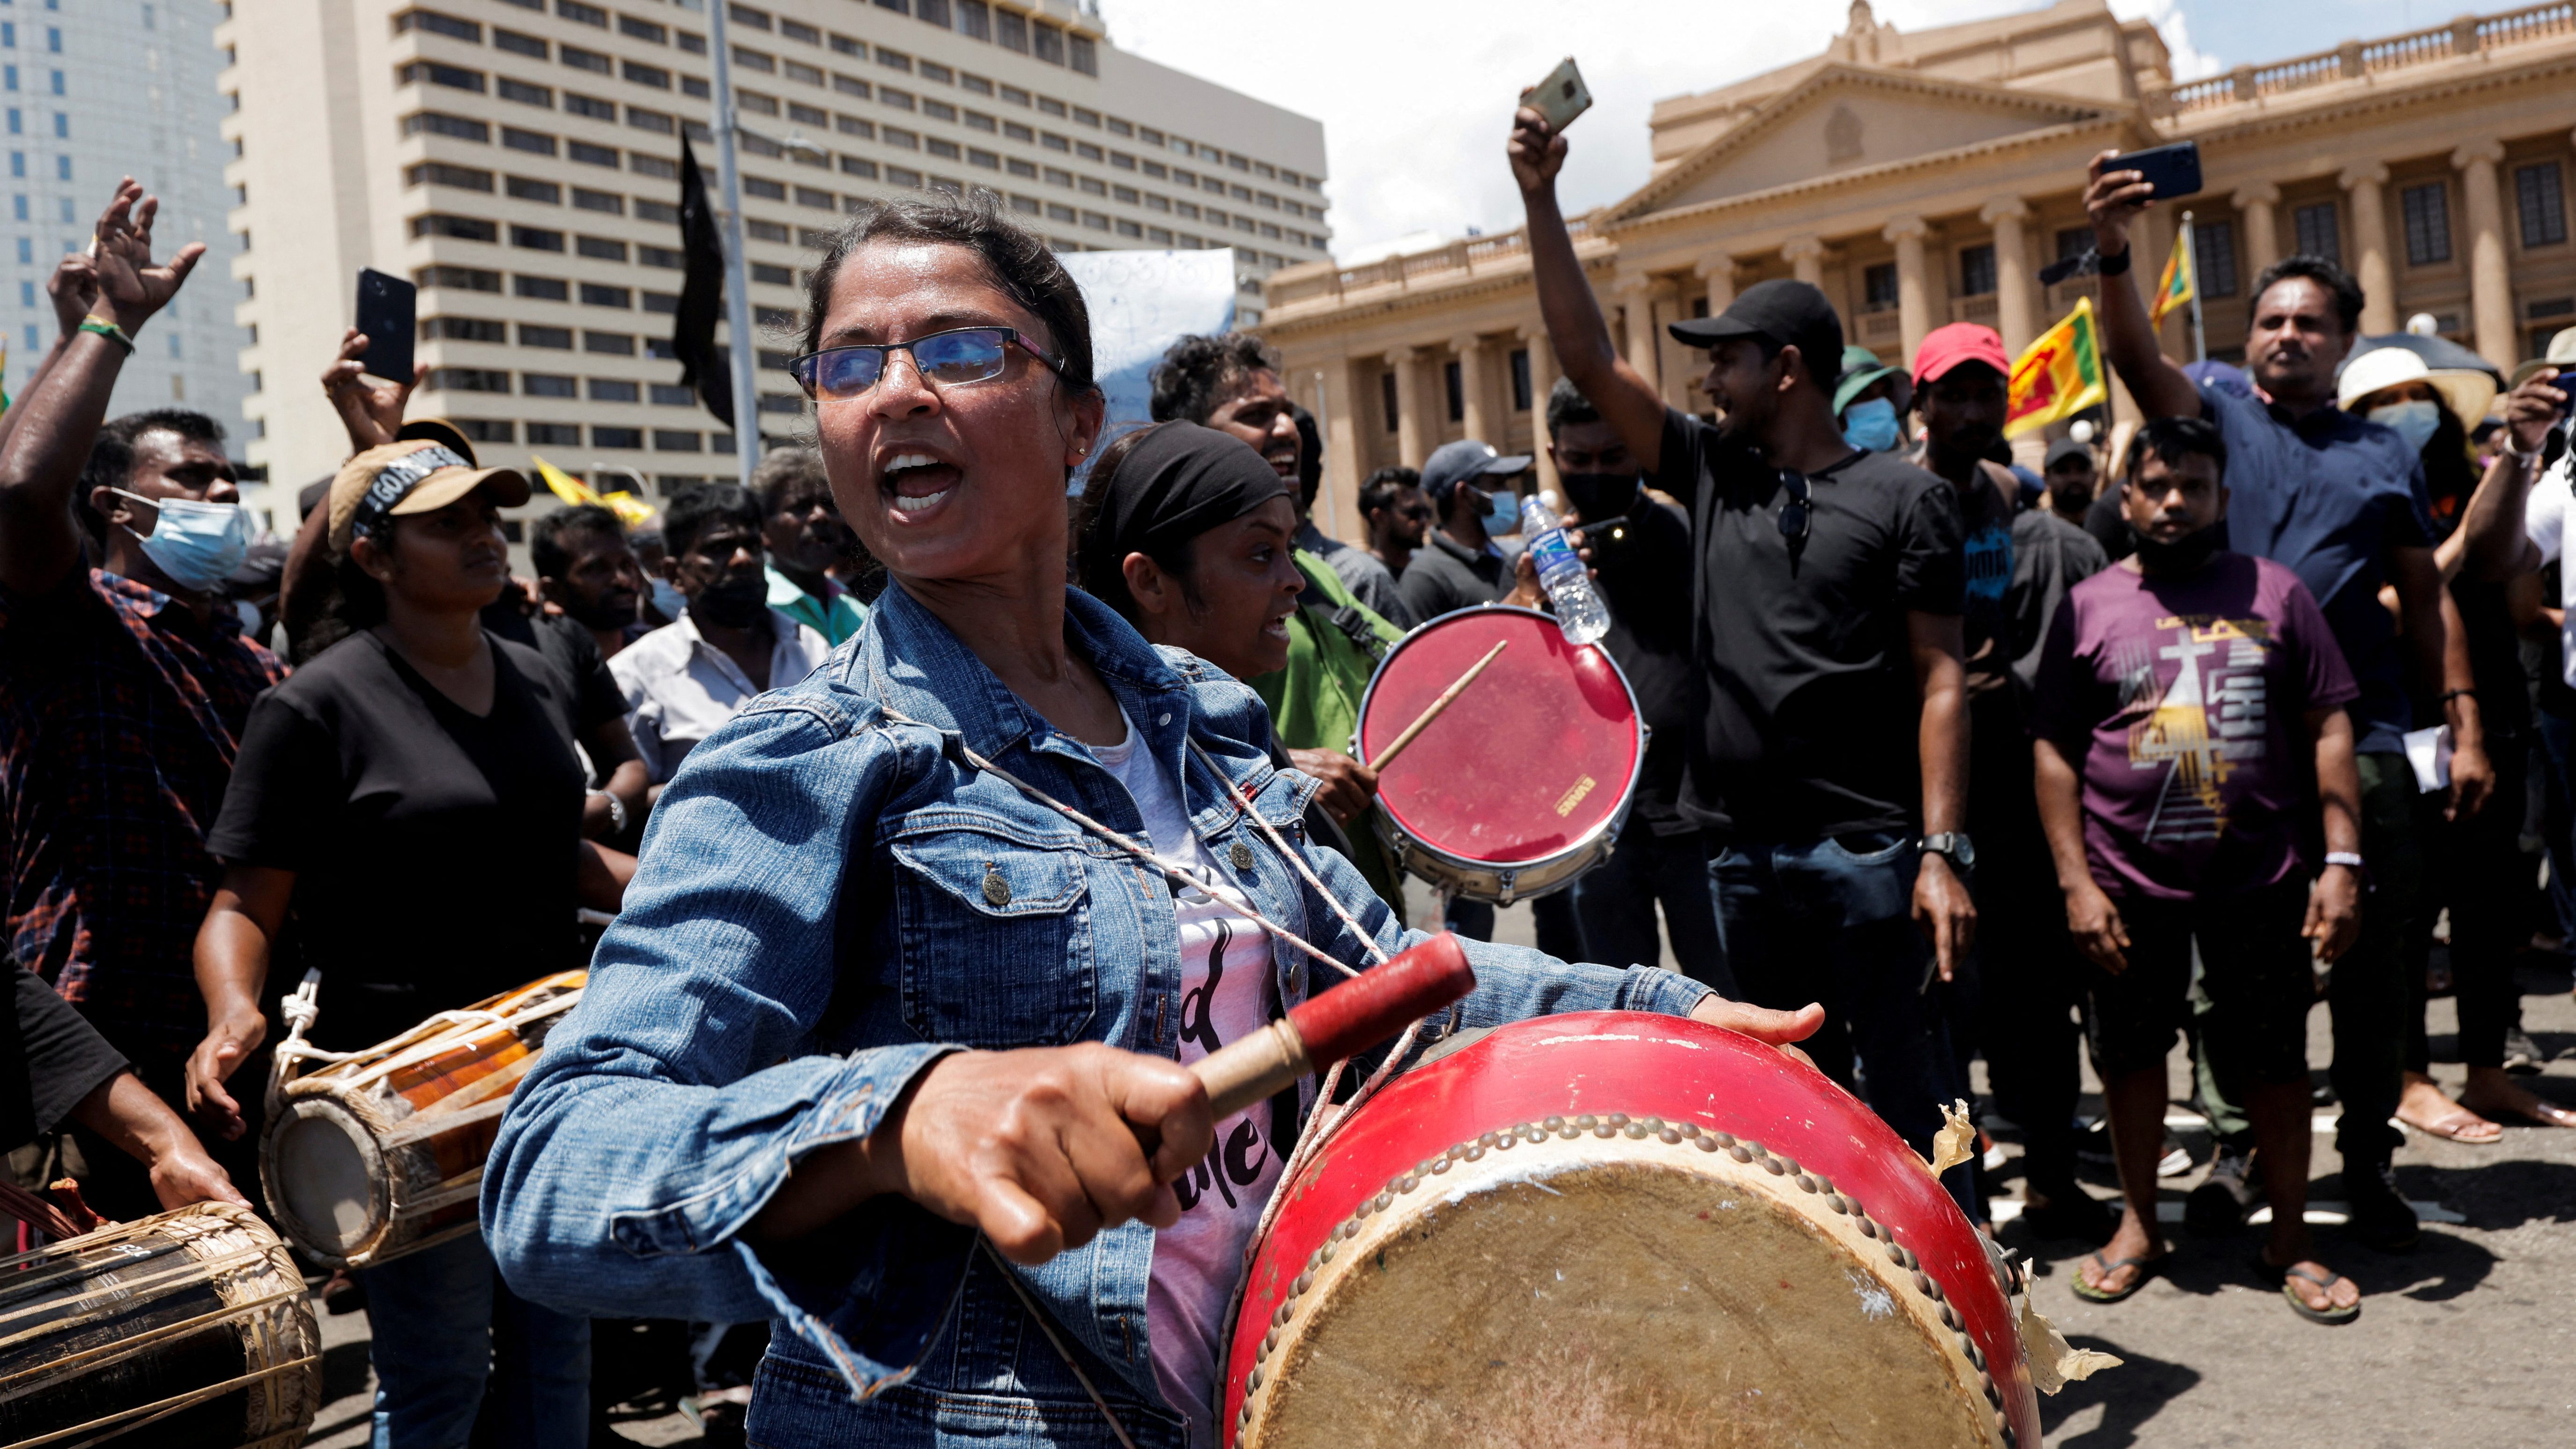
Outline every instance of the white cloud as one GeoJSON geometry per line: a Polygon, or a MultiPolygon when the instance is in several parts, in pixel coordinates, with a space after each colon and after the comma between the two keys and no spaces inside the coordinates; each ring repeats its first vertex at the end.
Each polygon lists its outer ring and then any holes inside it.
{"type": "MultiPolygon", "coordinates": [[[[1560,191],[1569,211],[1611,202],[1643,184],[1651,171],[1646,119],[1656,99],[1712,89],[1815,55],[1847,25],[1849,0],[1769,0],[1760,4],[1703,0],[1482,0],[1472,5],[1414,0],[1305,0],[1300,5],[1245,4],[1238,0],[1100,0],[1114,42],[1124,49],[1318,119],[1325,125],[1335,255],[1346,258],[1383,253],[1422,234],[1456,238],[1472,226],[1491,232],[1519,225],[1520,206],[1502,155],[1515,96],[1571,52],[1597,101],[1568,133],[1571,153],[1560,191]]],[[[2039,7],[2013,0],[1888,0],[1874,7],[1879,18],[1909,31],[2039,7]]],[[[2216,69],[2190,49],[2175,0],[2114,0],[2115,10],[2154,17],[2176,55],[2216,69]]]]}

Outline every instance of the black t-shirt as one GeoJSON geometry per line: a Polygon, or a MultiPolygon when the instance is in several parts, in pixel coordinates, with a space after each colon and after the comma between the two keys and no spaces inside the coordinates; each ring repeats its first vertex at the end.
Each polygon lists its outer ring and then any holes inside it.
{"type": "Polygon", "coordinates": [[[484,627],[497,637],[538,649],[573,685],[571,720],[576,738],[603,723],[625,716],[624,697],[591,632],[565,616],[528,614],[495,608],[484,611],[484,627]]]}
{"type": "Polygon", "coordinates": [[[14,978],[13,1016],[0,1026],[0,1152],[14,1149],[55,1128],[86,1095],[129,1067],[127,1061],[53,987],[10,957],[0,961],[14,978]]]}
{"type": "Polygon", "coordinates": [[[574,882],[584,779],[573,748],[574,688],[538,651],[494,637],[495,691],[490,713],[476,718],[449,700],[372,632],[361,632],[327,650],[255,705],[209,849],[225,861],[297,871],[293,907],[303,934],[304,962],[324,973],[316,1044],[342,1049],[374,1045],[427,1017],[580,963],[574,882]]]}
{"type": "Polygon", "coordinates": [[[1513,590],[1517,545],[1490,540],[1488,549],[1472,553],[1435,528],[1423,547],[1415,551],[1398,585],[1403,598],[1418,620],[1427,621],[1451,611],[1499,601],[1513,590]]]}
{"type": "Polygon", "coordinates": [[[1701,662],[1702,725],[1693,733],[1683,812],[1703,825],[1760,840],[1799,841],[1859,832],[1912,830],[1919,816],[1918,703],[1907,638],[1908,613],[1959,614],[1964,598],[1963,536],[1956,491],[1943,479],[1885,453],[1858,452],[1809,479],[1813,500],[1807,537],[1793,545],[1779,527],[1788,492],[1778,470],[1716,427],[1668,408],[1657,485],[1690,507],[1694,534],[1695,654],[1701,662]]]}
{"type": "Polygon", "coordinates": [[[1631,816],[1660,834],[1688,833],[1700,828],[1680,815],[1679,804],[1696,699],[1696,669],[1690,658],[1690,525],[1686,512],[1641,494],[1634,506],[1622,517],[1582,524],[1599,587],[1612,621],[1601,643],[1626,676],[1651,734],[1631,816]]]}

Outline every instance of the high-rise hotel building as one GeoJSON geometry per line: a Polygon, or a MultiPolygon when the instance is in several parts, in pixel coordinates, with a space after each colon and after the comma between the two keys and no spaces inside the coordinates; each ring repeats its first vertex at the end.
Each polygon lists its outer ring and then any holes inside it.
{"type": "MultiPolygon", "coordinates": [[[[352,316],[355,273],[367,265],[417,282],[424,384],[411,413],[456,419],[488,462],[524,463],[532,453],[601,485],[655,494],[733,470],[732,439],[680,384],[668,344],[683,267],[676,211],[681,136],[688,135],[720,204],[710,133],[708,0],[240,0],[217,29],[233,213],[252,460],[270,465],[279,528],[292,527],[291,490],[334,469],[347,443],[317,381],[352,316]]],[[[840,213],[881,197],[987,188],[1062,249],[1233,247],[1246,322],[1258,317],[1261,278],[1277,267],[1324,259],[1329,235],[1320,124],[1115,49],[1094,9],[1057,0],[764,0],[725,11],[741,137],[740,180],[764,434],[794,436],[805,404],[785,369],[804,267],[840,213]]]]}

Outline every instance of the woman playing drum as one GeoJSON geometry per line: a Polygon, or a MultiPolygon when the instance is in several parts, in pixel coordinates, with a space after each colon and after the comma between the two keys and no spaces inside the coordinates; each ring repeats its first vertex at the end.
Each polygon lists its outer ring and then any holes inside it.
{"type": "MultiPolygon", "coordinates": [[[[1413,942],[1343,859],[1311,844],[1298,824],[1314,783],[1272,765],[1266,716],[1249,690],[1189,653],[1156,650],[1115,612],[1065,584],[1067,479],[1102,423],[1083,297],[1042,241],[984,206],[896,202],[849,221],[813,270],[800,379],[813,395],[836,501],[895,584],[814,677],[761,698],[692,754],[663,797],[621,919],[602,940],[587,997],[517,1094],[484,1179],[486,1236],[517,1290],[571,1310],[779,1320],[751,1404],[750,1437],[769,1445],[931,1444],[964,1434],[1014,1444],[1213,1444],[1223,1310],[1247,1240],[1308,1098],[1212,1123],[1204,1090],[1180,1065],[1342,976],[1216,904],[1240,904],[1351,969],[1413,942]]],[[[1462,1006],[1465,1027],[1592,1007],[1683,1012],[1783,1043],[1812,1029],[1818,1014],[1745,1009],[1671,973],[1568,965],[1523,949],[1470,945],[1481,986],[1462,1006]]],[[[1221,471],[1226,457],[1198,449],[1172,466],[1221,471]]]]}

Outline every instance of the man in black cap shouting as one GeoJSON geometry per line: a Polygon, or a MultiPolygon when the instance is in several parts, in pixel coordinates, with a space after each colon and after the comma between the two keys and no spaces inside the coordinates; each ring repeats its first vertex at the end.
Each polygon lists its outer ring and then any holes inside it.
{"type": "MultiPolygon", "coordinates": [[[[1640,466],[1691,511],[1699,726],[1690,744],[1682,810],[1710,833],[1710,873],[1727,956],[1748,998],[1766,1004],[1823,999],[1833,1019],[1806,1049],[1847,1085],[1858,1075],[1879,1115],[1927,1156],[1957,1079],[1945,1029],[1927,993],[1934,970],[1947,979],[1970,945],[1976,918],[1965,879],[1975,857],[1963,825],[1968,734],[1962,658],[1963,532],[1955,489],[1893,455],[1855,449],[1835,422],[1831,394],[1844,344],[1840,321],[1818,288],[1794,280],[1757,283],[1718,316],[1673,323],[1671,335],[1710,357],[1702,387],[1724,419],[1714,427],[1664,405],[1655,387],[1618,357],[1553,192],[1566,147],[1534,109],[1518,110],[1508,151],[1524,199],[1539,302],[1563,372],[1617,431],[1640,466]]],[[[1966,1169],[1943,1179],[1975,1221],[1983,1217],[1966,1169]]]]}

